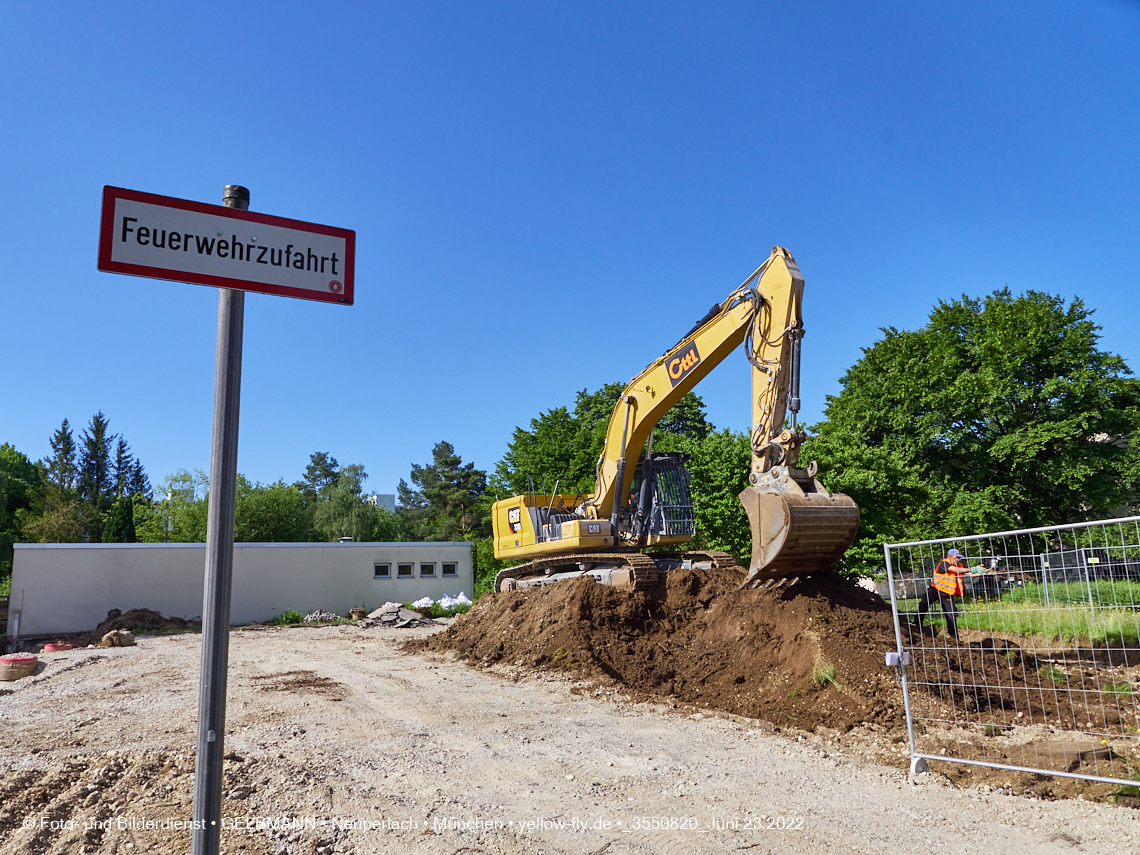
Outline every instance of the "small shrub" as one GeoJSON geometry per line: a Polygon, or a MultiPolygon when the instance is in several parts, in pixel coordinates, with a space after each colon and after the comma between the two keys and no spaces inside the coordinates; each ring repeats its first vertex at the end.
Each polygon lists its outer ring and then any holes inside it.
{"type": "MultiPolygon", "coordinates": [[[[431,618],[447,618],[468,612],[472,606],[471,604],[462,604],[446,608],[437,603],[433,603],[427,616],[431,618]]],[[[410,602],[405,602],[404,607],[410,610],[418,611],[410,602]]]]}
{"type": "Polygon", "coordinates": [[[281,615],[272,618],[271,625],[292,625],[302,623],[305,617],[303,613],[297,610],[292,609],[284,611],[281,615]]]}
{"type": "Polygon", "coordinates": [[[1057,686],[1064,685],[1067,681],[1067,676],[1064,671],[1054,666],[1048,665],[1040,668],[1038,672],[1041,677],[1057,686]]]}
{"type": "Polygon", "coordinates": [[[834,666],[828,663],[824,663],[813,669],[812,676],[812,680],[815,685],[820,688],[825,688],[829,685],[833,685],[837,688],[841,688],[836,679],[836,671],[834,666]]]}

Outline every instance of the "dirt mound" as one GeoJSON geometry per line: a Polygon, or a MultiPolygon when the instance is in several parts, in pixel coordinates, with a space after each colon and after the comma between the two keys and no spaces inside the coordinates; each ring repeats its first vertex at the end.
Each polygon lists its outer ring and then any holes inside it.
{"type": "Polygon", "coordinates": [[[884,651],[895,648],[890,608],[878,597],[831,572],[817,574],[793,586],[737,591],[742,577],[734,570],[694,570],[671,571],[654,591],[630,593],[582,579],[546,587],[487,595],[445,632],[409,646],[417,650],[452,651],[474,664],[512,663],[541,669],[569,670],[586,677],[613,680],[637,699],[666,699],[810,730],[819,725],[846,730],[863,721],[894,725],[902,717],[902,699],[894,673],[883,665],[884,651]]]}
{"type": "Polygon", "coordinates": [[[91,632],[76,637],[75,643],[84,645],[89,644],[97,644],[105,634],[114,630],[127,630],[136,635],[154,632],[177,630],[189,631],[200,630],[200,623],[176,617],[164,617],[158,611],[142,608],[132,609],[122,614],[117,608],[110,611],[106,619],[91,632]]]}
{"type": "MultiPolygon", "coordinates": [[[[111,752],[71,757],[41,766],[13,768],[0,779],[0,841],[4,841],[4,852],[182,852],[191,832],[172,823],[191,819],[194,770],[193,752],[111,752]]],[[[256,788],[254,776],[266,770],[265,765],[230,753],[225,764],[223,816],[243,816],[249,809],[247,800],[256,788]]],[[[274,842],[265,835],[244,834],[228,836],[222,831],[222,852],[242,851],[243,855],[284,850],[270,846],[274,842]]]]}

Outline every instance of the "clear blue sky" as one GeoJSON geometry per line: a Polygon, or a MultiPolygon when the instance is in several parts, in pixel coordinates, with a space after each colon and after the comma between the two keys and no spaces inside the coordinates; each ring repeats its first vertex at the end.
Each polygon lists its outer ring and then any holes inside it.
{"type": "MultiPolygon", "coordinates": [[[[1068,3],[384,3],[8,3],[0,35],[1,151],[5,165],[0,212],[0,312],[5,366],[0,383],[0,439],[38,459],[64,416],[80,429],[100,409],[129,441],[156,483],[177,468],[209,468],[217,297],[211,288],[99,273],[95,268],[100,191],[107,184],[218,204],[226,182],[250,187],[254,210],[357,230],[356,305],[349,308],[261,295],[247,297],[239,470],[258,481],[296,480],[314,450],[367,466],[370,490],[388,493],[443,438],[480,468],[493,469],[517,425],[608,381],[633,377],[780,244],[793,251],[805,276],[804,420],[816,422],[844,372],[886,327],[917,328],[937,301],[1009,287],[1083,297],[1103,327],[1102,346],[1139,368],[1137,273],[1140,268],[1140,5],[1088,0],[1068,3]]],[[[737,355],[697,387],[718,427],[748,427],[748,369],[737,355]]]]}

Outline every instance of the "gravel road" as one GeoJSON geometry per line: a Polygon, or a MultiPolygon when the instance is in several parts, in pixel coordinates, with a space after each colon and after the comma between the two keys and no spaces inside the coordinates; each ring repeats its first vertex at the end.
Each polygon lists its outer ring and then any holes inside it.
{"type": "MultiPolygon", "coordinates": [[[[231,640],[223,851],[237,853],[464,853],[588,855],[638,853],[999,853],[1140,852],[1140,813],[1086,801],[1038,801],[974,788],[956,789],[936,773],[911,786],[903,773],[849,752],[842,740],[777,734],[756,724],[623,701],[619,696],[562,678],[476,669],[450,659],[400,653],[400,643],[431,631],[334,627],[237,630],[231,640]]],[[[190,820],[200,635],[142,636],[137,647],[44,654],[44,671],[0,688],[0,852],[188,853],[190,833],[173,826],[190,820]]]]}

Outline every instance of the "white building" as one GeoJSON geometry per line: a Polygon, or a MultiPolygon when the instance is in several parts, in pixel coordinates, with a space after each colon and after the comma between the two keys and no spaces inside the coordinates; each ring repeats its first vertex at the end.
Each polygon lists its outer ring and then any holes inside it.
{"type": "MultiPolygon", "coordinates": [[[[407,602],[427,596],[433,599],[462,592],[474,597],[474,573],[471,543],[281,543],[235,544],[230,623],[237,625],[266,622],[290,608],[306,613],[321,609],[343,615],[356,606],[370,611],[388,601],[407,602]]],[[[88,631],[97,627],[111,609],[147,608],[171,617],[200,618],[202,613],[206,549],[204,544],[16,544],[8,620],[8,637],[46,635],[88,631]]]]}
{"type": "Polygon", "coordinates": [[[374,506],[385,508],[390,512],[395,513],[396,507],[396,498],[395,494],[369,494],[367,498],[368,503],[374,506]]]}

